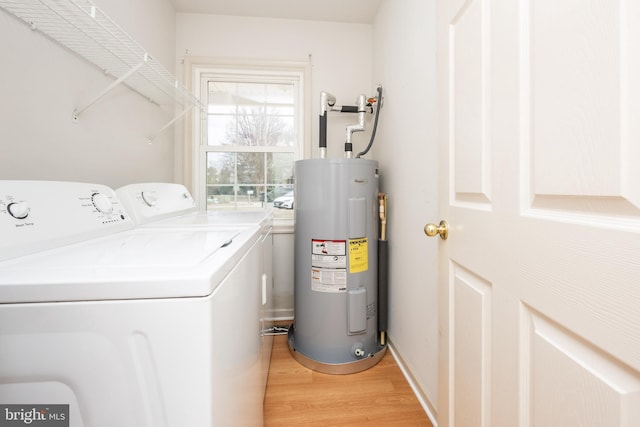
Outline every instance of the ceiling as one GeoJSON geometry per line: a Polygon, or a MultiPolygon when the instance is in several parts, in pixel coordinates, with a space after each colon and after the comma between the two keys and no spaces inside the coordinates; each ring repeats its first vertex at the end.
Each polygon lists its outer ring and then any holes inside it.
{"type": "Polygon", "coordinates": [[[237,0],[170,0],[177,13],[199,13],[257,17],[262,17],[292,19],[371,24],[382,0],[237,0]]]}

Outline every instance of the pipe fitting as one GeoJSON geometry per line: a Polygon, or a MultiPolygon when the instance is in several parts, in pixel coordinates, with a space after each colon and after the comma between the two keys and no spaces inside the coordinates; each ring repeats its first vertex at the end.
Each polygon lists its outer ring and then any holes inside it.
{"type": "Polygon", "coordinates": [[[335,105],[336,101],[336,100],[335,96],[327,92],[323,91],[322,91],[320,95],[320,104],[321,102],[320,111],[320,115],[324,115],[329,109],[328,107],[331,107],[335,105]]]}
{"type": "Polygon", "coordinates": [[[351,125],[346,126],[347,133],[346,138],[346,143],[351,143],[353,133],[363,131],[365,130],[365,124],[366,102],[366,97],[364,94],[360,94],[357,100],[358,116],[358,123],[351,125]]]}

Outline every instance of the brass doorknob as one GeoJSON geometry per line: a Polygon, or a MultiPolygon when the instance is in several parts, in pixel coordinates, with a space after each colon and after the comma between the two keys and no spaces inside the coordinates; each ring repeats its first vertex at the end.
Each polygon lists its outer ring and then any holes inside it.
{"type": "Polygon", "coordinates": [[[448,237],[448,227],[449,229],[448,223],[443,219],[438,225],[430,223],[424,226],[424,230],[425,234],[430,237],[434,236],[439,235],[442,240],[446,240],[448,237]]]}

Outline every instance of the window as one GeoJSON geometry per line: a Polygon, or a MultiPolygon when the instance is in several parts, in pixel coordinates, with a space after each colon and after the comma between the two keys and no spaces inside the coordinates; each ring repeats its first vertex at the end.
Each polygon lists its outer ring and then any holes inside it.
{"type": "Polygon", "coordinates": [[[273,212],[275,217],[293,218],[293,171],[294,161],[302,157],[303,127],[303,71],[271,70],[260,71],[233,69],[208,70],[200,75],[201,98],[206,106],[206,114],[202,121],[200,151],[198,161],[201,166],[199,170],[207,210],[232,209],[262,209],[267,205],[276,207],[273,212]]]}

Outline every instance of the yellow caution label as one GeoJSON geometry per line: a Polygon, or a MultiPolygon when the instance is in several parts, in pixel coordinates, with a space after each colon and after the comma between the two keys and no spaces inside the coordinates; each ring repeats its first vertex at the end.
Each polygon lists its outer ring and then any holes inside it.
{"type": "Polygon", "coordinates": [[[363,272],[368,270],[368,238],[360,238],[358,239],[353,239],[348,241],[349,245],[349,273],[358,273],[363,272]]]}

